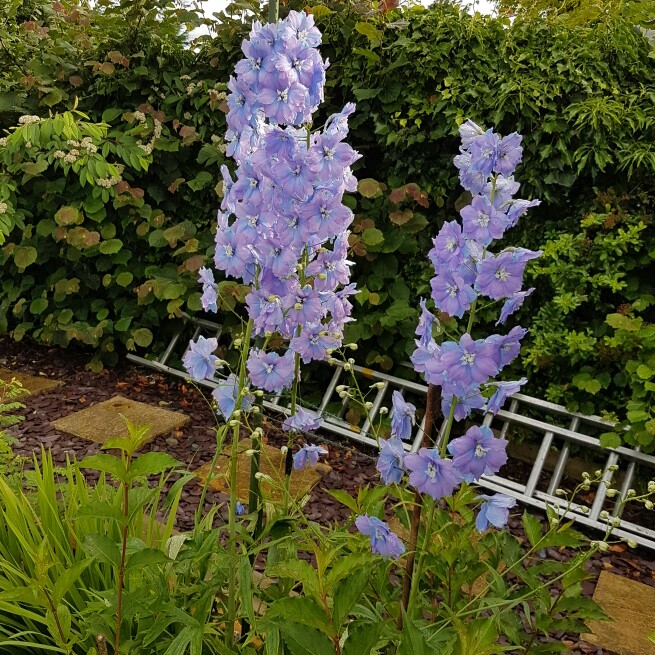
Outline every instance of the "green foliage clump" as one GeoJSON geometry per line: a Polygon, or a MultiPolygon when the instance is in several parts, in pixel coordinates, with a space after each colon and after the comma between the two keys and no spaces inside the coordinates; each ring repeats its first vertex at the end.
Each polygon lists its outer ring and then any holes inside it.
{"type": "MultiPolygon", "coordinates": [[[[652,274],[655,257],[655,236],[653,230],[653,196],[618,197],[613,193],[602,193],[580,220],[578,230],[561,233],[553,232],[543,247],[543,255],[530,270],[530,283],[539,289],[539,293],[552,298],[533,310],[530,334],[523,351],[523,363],[531,372],[531,381],[549,400],[565,404],[572,410],[606,415],[632,426],[626,436],[630,443],[651,450],[655,441],[655,423],[649,423],[654,386],[652,380],[655,289],[652,274]]],[[[617,436],[605,440],[608,445],[618,445],[617,436]]]]}

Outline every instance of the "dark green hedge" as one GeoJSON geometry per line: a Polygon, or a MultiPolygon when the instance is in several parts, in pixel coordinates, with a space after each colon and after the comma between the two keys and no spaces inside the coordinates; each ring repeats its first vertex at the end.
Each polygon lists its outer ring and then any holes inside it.
{"type": "MultiPolygon", "coordinates": [[[[470,15],[442,2],[432,8],[362,14],[341,4],[313,8],[324,36],[323,55],[330,58],[324,115],[353,100],[358,103],[350,142],[362,152],[360,192],[349,200],[357,215],[351,242],[360,293],[350,337],[359,341],[368,364],[391,368],[411,349],[418,296],[428,292],[427,249],[441,223],[454,217],[462,199],[452,160],[458,149],[457,124],[467,117],[505,133],[516,130],[524,135],[525,158],[517,173],[524,197],[539,197],[543,202],[508,239],[535,248],[559,234],[581,234],[580,217],[591,207],[597,189],[615,188],[617,195],[647,192],[655,169],[655,75],[649,44],[639,31],[621,18],[578,29],[539,21],[514,23],[470,15]]],[[[56,238],[48,223],[62,206],[82,207],[89,193],[77,180],[49,170],[25,183],[15,194],[29,227],[15,230],[0,253],[3,275],[0,291],[0,329],[59,344],[78,340],[96,347],[99,358],[111,363],[126,344],[128,348],[149,341],[145,329],[163,341],[171,318],[199,310],[195,271],[211,252],[213,219],[219,200],[215,188],[224,158],[215,139],[224,132],[221,92],[249,29],[247,22],[225,18],[213,38],[186,48],[180,35],[200,22],[195,12],[177,10],[172,3],[145,2],[146,13],[136,14],[136,4],[121,0],[104,14],[62,15],[54,3],[35,3],[30,12],[2,18],[0,58],[0,126],[8,128],[24,113],[42,115],[72,107],[75,99],[92,122],[107,120],[113,144],[134,128],[133,113],[138,109],[163,122],[162,135],[155,143],[149,171],[124,170],[127,185],[103,203],[102,218],[84,213],[82,227],[110,235],[114,225],[121,247],[114,253],[101,253],[101,244],[80,248],[56,238]],[[79,291],[61,295],[54,289],[60,278],[79,280],[79,291]],[[39,256],[26,267],[18,267],[14,254],[33,247],[39,256]],[[117,277],[129,268],[134,280],[122,287],[117,277]]],[[[571,371],[547,364],[530,362],[533,390],[561,387],[552,394],[570,402],[571,371]]],[[[521,318],[529,328],[534,312],[552,299],[553,288],[542,283],[521,318]]],[[[605,318],[578,313],[574,329],[598,331],[605,318]]],[[[603,297],[603,312],[624,302],[620,291],[603,297]]],[[[651,263],[640,257],[630,273],[638,276],[651,263]]],[[[623,402],[620,389],[611,395],[616,408],[623,402]]]]}

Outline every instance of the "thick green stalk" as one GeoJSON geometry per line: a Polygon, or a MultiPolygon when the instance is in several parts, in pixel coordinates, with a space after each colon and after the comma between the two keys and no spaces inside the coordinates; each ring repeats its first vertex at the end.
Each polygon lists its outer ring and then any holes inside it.
{"type": "MultiPolygon", "coordinates": [[[[127,540],[129,529],[129,497],[130,483],[126,481],[122,482],[123,492],[123,508],[124,524],[122,534],[121,557],[118,573],[117,588],[117,606],[115,636],[115,643],[114,650],[117,655],[120,651],[121,630],[122,614],[122,604],[127,547],[127,540]]],[[[125,470],[129,472],[131,464],[131,456],[128,454],[125,470]]]]}
{"type": "Polygon", "coordinates": [[[276,23],[279,17],[279,0],[269,0],[268,7],[268,23],[276,23]]]}
{"type": "MultiPolygon", "coordinates": [[[[232,438],[229,477],[230,501],[228,509],[228,545],[230,561],[230,568],[228,582],[228,601],[225,640],[228,647],[232,646],[234,638],[234,626],[236,618],[236,603],[238,562],[236,536],[236,506],[238,501],[237,490],[238,442],[239,442],[241,419],[235,421],[232,438]]],[[[242,344],[242,349],[238,383],[238,393],[236,407],[238,411],[241,407],[244,393],[246,375],[246,363],[250,347],[253,325],[253,320],[249,318],[242,344]]]]}
{"type": "MultiPolygon", "coordinates": [[[[409,546],[410,550],[407,556],[401,603],[401,610],[398,617],[398,628],[402,629],[404,612],[408,609],[412,584],[418,537],[423,500],[423,495],[416,490],[410,528],[409,546]]],[[[437,411],[438,391],[437,386],[430,384],[428,388],[426,403],[426,413],[422,447],[428,447],[431,443],[435,416],[437,411]]]]}
{"type": "Polygon", "coordinates": [[[416,598],[420,584],[425,556],[428,548],[436,507],[436,502],[433,500],[425,529],[423,542],[417,565],[413,575],[411,590],[407,609],[407,613],[410,618],[413,614],[416,603],[416,598]]]}

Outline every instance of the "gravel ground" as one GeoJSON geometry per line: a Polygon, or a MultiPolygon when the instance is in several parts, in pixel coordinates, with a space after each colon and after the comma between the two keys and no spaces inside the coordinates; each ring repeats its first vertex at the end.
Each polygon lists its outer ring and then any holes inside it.
{"type": "MultiPolygon", "coordinates": [[[[51,425],[52,421],[119,394],[134,400],[184,413],[190,417],[190,422],[174,435],[163,435],[151,442],[147,449],[165,451],[185,463],[193,470],[211,459],[214,446],[213,416],[196,389],[178,380],[126,362],[110,370],[92,373],[84,368],[89,355],[71,348],[65,350],[36,345],[30,342],[17,343],[0,336],[0,366],[32,375],[42,375],[63,381],[65,385],[26,399],[25,421],[10,430],[20,441],[15,450],[18,454],[29,455],[43,447],[50,449],[57,464],[64,464],[67,454],[80,458],[99,451],[99,446],[58,431],[51,425]]],[[[375,462],[370,453],[361,452],[344,442],[336,443],[330,436],[329,454],[325,459],[332,469],[313,490],[305,511],[309,519],[327,523],[346,520],[351,512],[332,498],[327,490],[340,488],[354,494],[358,487],[376,479],[375,462]]],[[[584,583],[584,595],[592,595],[599,574],[603,569],[655,587],[655,564],[653,552],[645,549],[628,550],[623,544],[613,545],[610,553],[595,558],[588,564],[592,579],[584,583]]],[[[198,485],[190,484],[184,490],[177,517],[178,528],[185,529],[192,525],[201,490],[198,485]]],[[[572,651],[596,655],[612,655],[611,652],[563,634],[550,636],[553,641],[565,641],[572,651]]],[[[509,528],[514,534],[523,535],[518,513],[510,519],[509,528]]],[[[220,494],[209,492],[206,500],[207,508],[226,499],[220,494]]],[[[565,559],[568,553],[549,548],[547,555],[556,559],[565,559]]],[[[274,429],[268,441],[275,444],[285,439],[274,429]]],[[[508,466],[520,476],[520,463],[509,462],[508,466]]]]}

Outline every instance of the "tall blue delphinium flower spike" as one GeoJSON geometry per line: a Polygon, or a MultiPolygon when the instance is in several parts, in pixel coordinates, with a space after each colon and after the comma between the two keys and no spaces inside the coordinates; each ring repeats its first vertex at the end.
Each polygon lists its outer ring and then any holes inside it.
{"type": "MultiPolygon", "coordinates": [[[[327,120],[324,129],[310,133],[312,115],[322,100],[326,66],[317,49],[322,39],[312,15],[292,10],[285,19],[269,25],[254,23],[248,39],[241,44],[244,57],[235,67],[236,76],[229,79],[227,153],[238,164],[233,178],[226,167],[222,168],[224,196],[218,218],[214,264],[218,270],[253,287],[246,300],[254,336],[277,333],[289,341],[289,358],[299,355],[304,362],[326,359],[328,352],[342,345],[344,324],[350,320],[351,305],[347,299],[351,264],[347,259],[349,227],[354,213],[343,204],[343,192],[356,190],[357,183],[349,168],[360,156],[344,141],[348,133],[347,121],[355,106],[351,104],[327,120]]],[[[247,366],[253,384],[268,390],[281,391],[293,382],[286,363],[253,349],[247,366]]],[[[213,309],[215,288],[209,273],[202,271],[203,307],[213,309]]]]}
{"type": "MultiPolygon", "coordinates": [[[[459,319],[475,307],[481,295],[503,303],[497,324],[503,324],[531,292],[521,290],[526,263],[541,254],[522,248],[507,248],[495,255],[490,249],[494,241],[501,238],[529,208],[538,205],[538,201],[513,199],[520,186],[511,175],[522,158],[521,137],[516,133],[501,137],[469,120],[460,125],[462,145],[454,163],[459,170],[462,186],[473,195],[471,204],[461,209],[462,224],[452,221],[444,224],[434,241],[434,248],[428,253],[436,274],[431,281],[432,299],[438,310],[459,319]]],[[[521,338],[527,333],[523,328],[515,327],[506,335],[493,335],[483,339],[475,339],[465,332],[458,341],[447,341],[436,345],[431,331],[423,330],[411,359],[417,371],[423,373],[428,383],[442,387],[442,410],[446,416],[454,408],[454,419],[461,420],[484,405],[483,391],[495,376],[519,354],[521,338]]],[[[493,410],[519,389],[520,383],[494,388],[493,410]]]]}
{"type": "Polygon", "coordinates": [[[381,555],[386,559],[397,559],[404,554],[406,549],[403,543],[396,534],[391,531],[388,524],[375,517],[371,517],[367,515],[363,515],[356,519],[355,524],[360,533],[369,537],[372,552],[381,555]]]}

